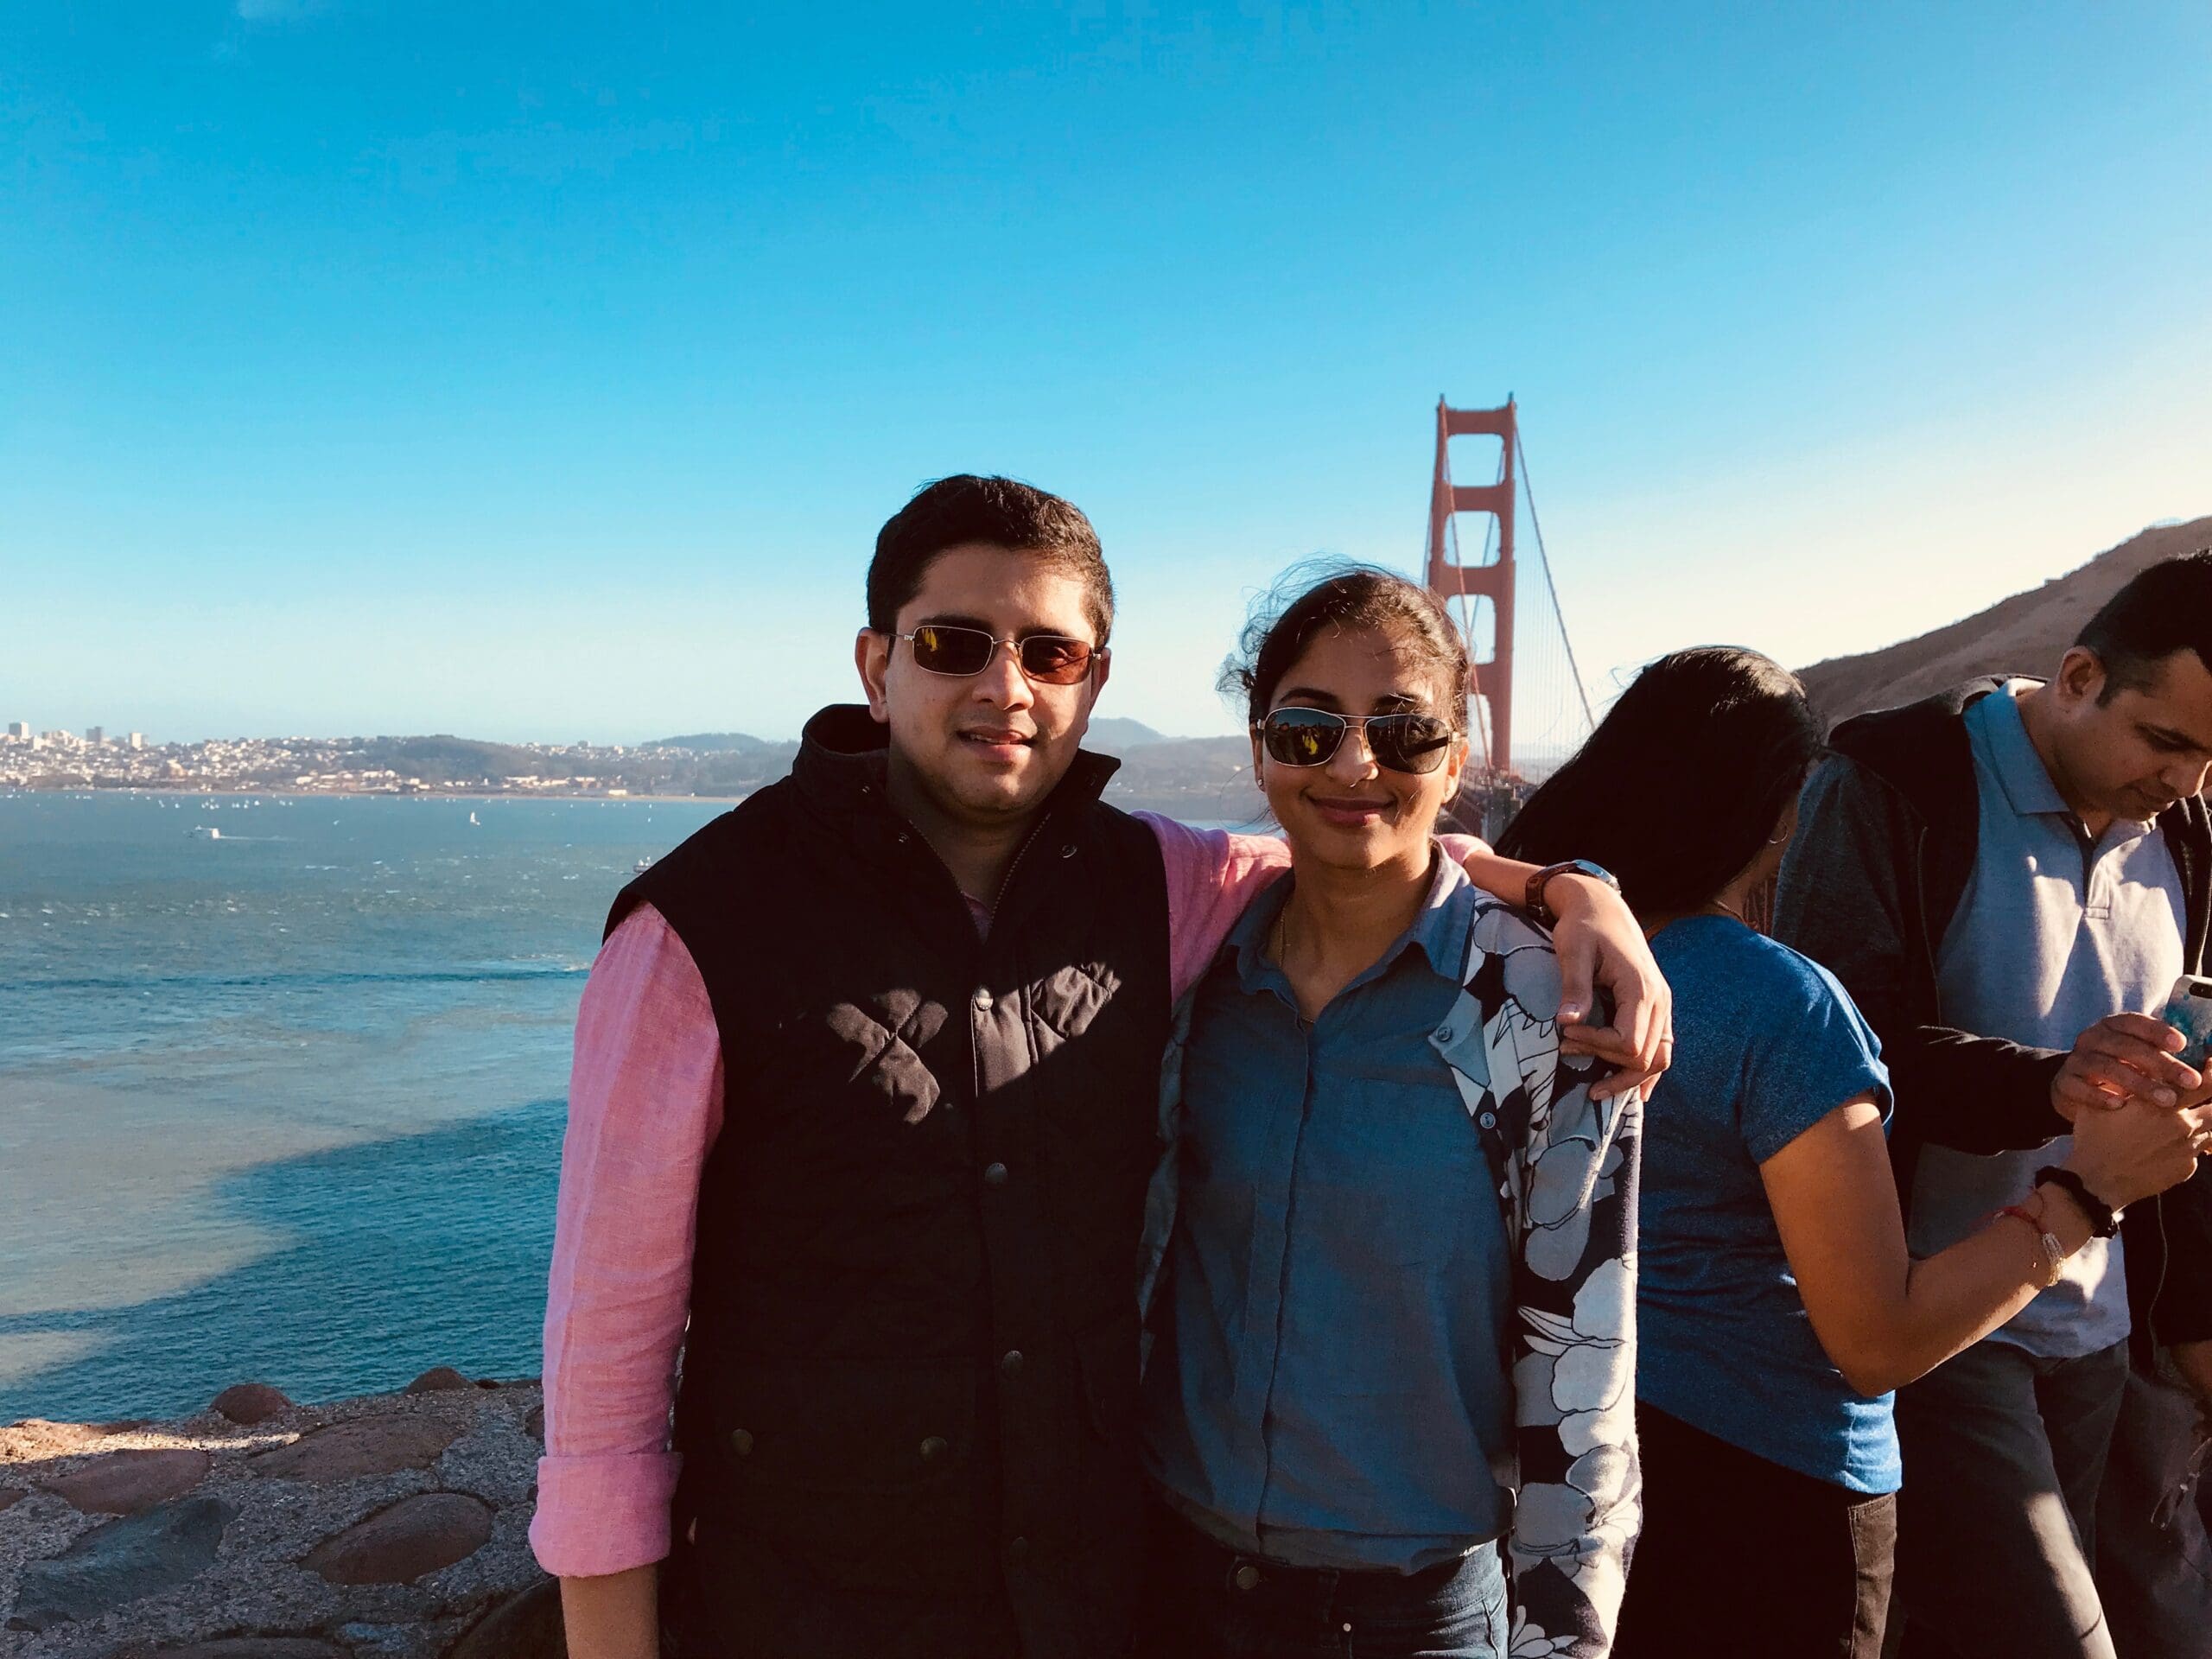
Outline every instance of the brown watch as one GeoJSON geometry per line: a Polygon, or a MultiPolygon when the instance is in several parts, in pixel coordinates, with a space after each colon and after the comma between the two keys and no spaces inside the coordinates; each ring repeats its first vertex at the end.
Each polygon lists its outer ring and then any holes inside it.
{"type": "Polygon", "coordinates": [[[1619,893],[1619,880],[1602,867],[1588,860],[1573,859],[1548,865],[1532,873],[1527,882],[1524,908],[1543,925],[1555,925],[1558,917],[1545,899],[1545,890],[1551,879],[1560,874],[1579,874],[1599,881],[1619,893]]]}

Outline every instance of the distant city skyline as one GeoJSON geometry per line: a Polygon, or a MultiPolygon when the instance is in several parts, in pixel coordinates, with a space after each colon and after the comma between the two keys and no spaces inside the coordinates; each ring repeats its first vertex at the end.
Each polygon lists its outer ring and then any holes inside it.
{"type": "Polygon", "coordinates": [[[112,742],[127,747],[143,747],[145,741],[144,734],[136,730],[111,736],[104,726],[91,724],[79,732],[67,728],[41,728],[30,721],[11,721],[5,724],[4,734],[9,740],[56,740],[99,747],[112,742]]]}
{"type": "Polygon", "coordinates": [[[2091,8],[1516,8],[1476,3],[961,10],[838,4],[764,16],[548,4],[510,16],[399,0],[146,0],[98,10],[20,7],[0,17],[2,306],[16,318],[0,423],[0,716],[130,724],[163,741],[245,734],[449,732],[498,741],[626,742],[702,729],[789,738],[815,706],[856,696],[849,649],[874,530],[921,480],[954,470],[1009,471],[1071,496],[1097,523],[1121,589],[1113,678],[1100,709],[1180,735],[1235,729],[1212,682],[1252,596],[1294,561],[1324,551],[1414,569],[1421,551],[1433,404],[1519,400],[1535,499],[1585,681],[1600,702],[1652,654],[1703,639],[1751,644],[1796,666],[1918,633],[2075,566],[2155,521],[2212,513],[2212,325],[2201,276],[2212,258],[2212,13],[2171,0],[2091,8]]]}

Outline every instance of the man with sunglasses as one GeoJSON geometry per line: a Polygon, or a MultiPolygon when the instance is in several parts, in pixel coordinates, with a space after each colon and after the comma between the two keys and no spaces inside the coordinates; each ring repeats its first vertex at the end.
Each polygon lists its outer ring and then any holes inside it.
{"type": "MultiPolygon", "coordinates": [[[[695,835],[619,897],[581,1009],[546,1332],[546,1446],[532,1542],[563,1582],[569,1653],[584,1659],[653,1655],[1104,1656],[1127,1652],[1140,1541],[1140,1478],[1131,1437],[1140,1350],[1135,1291],[1144,1190],[1156,1159],[1157,1079],[1174,997],[1195,980],[1253,892],[1286,863],[1280,842],[1211,833],[1106,807],[1098,797],[1117,763],[1078,747],[1107,672],[1113,594],[1094,531],[1071,504],[1008,480],[958,476],[926,486],[879,535],[856,658],[868,704],[826,709],[809,722],[792,773],[695,835]]],[[[1616,1090],[1656,1071],[1666,995],[1633,923],[1600,879],[1531,871],[1468,841],[1455,847],[1480,882],[1549,901],[1620,1002],[1623,1033],[1579,1032],[1587,1047],[1625,1063],[1616,1090]]],[[[1376,765],[1426,763],[1420,734],[1372,721],[1362,737],[1376,765]]],[[[1317,753],[1344,741],[1343,725],[1268,735],[1317,753]]]]}

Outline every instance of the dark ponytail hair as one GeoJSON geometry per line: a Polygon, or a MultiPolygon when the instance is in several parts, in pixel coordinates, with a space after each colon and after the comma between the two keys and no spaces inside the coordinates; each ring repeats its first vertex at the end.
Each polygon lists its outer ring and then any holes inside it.
{"type": "Polygon", "coordinates": [[[1532,795],[1497,843],[1500,854],[1543,865],[1576,857],[1595,860],[1620,879],[1624,899],[1640,918],[1694,912],[1707,903],[1758,855],[1823,749],[1821,729],[1796,677],[1761,654],[1738,647],[1704,646],[1672,653],[1645,667],[1579,751],[1532,795]]]}

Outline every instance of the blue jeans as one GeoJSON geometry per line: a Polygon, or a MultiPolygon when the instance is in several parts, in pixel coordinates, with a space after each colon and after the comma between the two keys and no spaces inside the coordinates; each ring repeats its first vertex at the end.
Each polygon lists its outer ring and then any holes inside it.
{"type": "Polygon", "coordinates": [[[1408,1575],[1385,1571],[1333,1571],[1290,1567],[1240,1554],[1208,1538],[1185,1521],[1156,1508],[1151,1530],[1139,1659],[1503,1659],[1508,1637],[1507,1589],[1498,1548],[1484,1544],[1465,1558],[1408,1575]]]}

